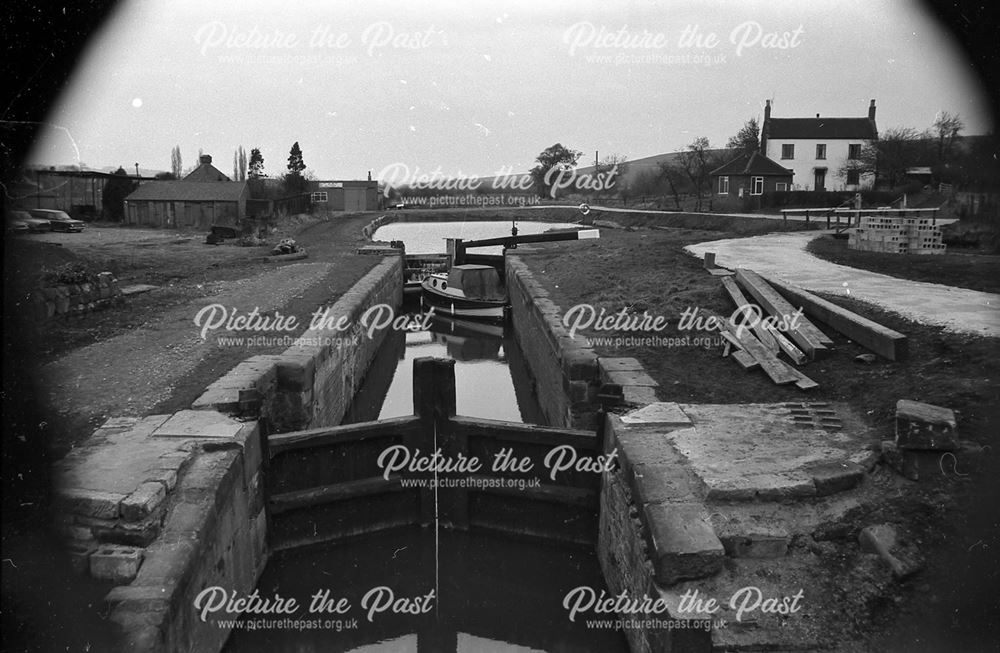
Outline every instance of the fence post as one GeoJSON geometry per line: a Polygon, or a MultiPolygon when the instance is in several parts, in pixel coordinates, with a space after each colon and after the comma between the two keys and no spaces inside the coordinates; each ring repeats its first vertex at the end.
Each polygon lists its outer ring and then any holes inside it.
{"type": "MultiPolygon", "coordinates": [[[[423,455],[429,456],[440,450],[443,461],[452,461],[468,456],[468,440],[465,434],[457,433],[451,420],[456,414],[456,400],[455,361],[451,359],[424,357],[413,360],[413,391],[414,413],[421,419],[420,443],[406,444],[413,454],[418,447],[423,455]]],[[[442,522],[464,530],[468,527],[468,491],[463,488],[449,488],[433,490],[426,488],[421,490],[421,522],[426,524],[438,519],[442,522]]],[[[428,478],[444,478],[444,474],[429,473],[428,478]]]]}

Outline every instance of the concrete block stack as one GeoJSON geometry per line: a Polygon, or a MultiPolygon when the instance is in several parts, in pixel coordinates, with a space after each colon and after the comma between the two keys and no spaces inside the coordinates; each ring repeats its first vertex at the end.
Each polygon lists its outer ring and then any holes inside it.
{"type": "Polygon", "coordinates": [[[852,230],[848,239],[848,247],[855,250],[902,254],[913,254],[924,255],[945,253],[946,247],[942,242],[942,232],[931,218],[905,217],[892,217],[884,215],[860,216],[860,226],[852,230]]]}

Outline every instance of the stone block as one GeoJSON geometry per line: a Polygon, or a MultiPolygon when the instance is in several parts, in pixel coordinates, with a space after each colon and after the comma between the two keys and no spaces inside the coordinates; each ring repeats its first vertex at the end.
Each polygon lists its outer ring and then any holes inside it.
{"type": "Polygon", "coordinates": [[[725,553],[724,548],[708,521],[703,507],[699,504],[676,505],[670,504],[648,504],[643,509],[650,540],[650,554],[654,567],[656,581],[668,586],[683,580],[695,580],[713,575],[723,568],[725,553]]]}
{"type": "Polygon", "coordinates": [[[198,544],[191,541],[164,542],[158,541],[146,548],[145,562],[141,568],[136,585],[161,586],[177,585],[184,578],[186,571],[198,554],[198,544]]]}
{"type": "Polygon", "coordinates": [[[103,519],[116,519],[119,515],[120,502],[126,497],[122,494],[92,490],[72,488],[65,488],[58,491],[56,499],[59,512],[81,515],[103,519]]]}
{"type": "Polygon", "coordinates": [[[589,385],[587,381],[581,380],[568,381],[568,386],[567,391],[568,397],[571,402],[586,402],[589,398],[589,385]]]}
{"type": "Polygon", "coordinates": [[[222,388],[209,386],[191,405],[192,410],[217,411],[222,413],[237,414],[240,412],[239,389],[235,388],[222,388]]]}
{"type": "Polygon", "coordinates": [[[958,446],[957,424],[954,413],[951,409],[909,400],[898,400],[896,410],[896,446],[901,449],[932,450],[956,450],[958,446]]]}
{"type": "Polygon", "coordinates": [[[315,360],[311,355],[303,354],[286,353],[276,367],[276,374],[278,385],[282,390],[297,391],[313,388],[315,370],[315,360]]]}
{"type": "Polygon", "coordinates": [[[176,486],[178,478],[178,469],[164,468],[151,470],[146,480],[163,484],[167,492],[172,491],[176,486]]]}
{"type": "Polygon", "coordinates": [[[625,386],[634,386],[657,387],[659,384],[644,371],[621,371],[614,370],[606,371],[602,376],[603,382],[625,386]]]}
{"type": "Polygon", "coordinates": [[[163,501],[166,497],[167,490],[165,484],[155,481],[148,481],[139,485],[137,489],[122,501],[120,505],[121,516],[126,520],[134,522],[142,520],[154,511],[163,501]]]}
{"type": "Polygon", "coordinates": [[[703,484],[694,474],[690,473],[680,465],[672,466],[646,465],[635,465],[632,469],[633,479],[632,483],[637,503],[641,505],[648,503],[690,503],[701,497],[704,493],[703,484]]]}
{"type": "Polygon", "coordinates": [[[637,359],[629,357],[603,357],[599,359],[600,366],[603,372],[620,371],[645,371],[642,365],[637,359]]]}
{"type": "Polygon", "coordinates": [[[767,501],[781,501],[816,496],[816,486],[813,478],[802,472],[776,472],[751,476],[724,478],[710,478],[705,481],[708,488],[707,497],[710,501],[738,502],[767,501]]]}
{"type": "Polygon", "coordinates": [[[143,555],[142,548],[112,545],[101,545],[90,556],[90,573],[95,578],[114,581],[118,583],[129,583],[135,578],[142,563],[143,555]]]}
{"type": "Polygon", "coordinates": [[[180,437],[223,438],[234,439],[243,427],[242,423],[220,413],[209,410],[181,410],[171,416],[158,428],[153,433],[154,437],[180,437]]]}
{"type": "Polygon", "coordinates": [[[805,472],[812,477],[816,490],[816,496],[826,496],[852,489],[861,483],[864,478],[865,470],[861,465],[847,460],[821,463],[809,466],[805,472]]]}
{"type": "Polygon", "coordinates": [[[623,386],[623,400],[627,403],[637,405],[646,405],[656,403],[659,401],[654,387],[629,385],[630,386],[623,386]]]}
{"type": "Polygon", "coordinates": [[[568,348],[562,347],[561,360],[563,372],[568,379],[588,381],[599,379],[598,357],[591,349],[568,348]]]}

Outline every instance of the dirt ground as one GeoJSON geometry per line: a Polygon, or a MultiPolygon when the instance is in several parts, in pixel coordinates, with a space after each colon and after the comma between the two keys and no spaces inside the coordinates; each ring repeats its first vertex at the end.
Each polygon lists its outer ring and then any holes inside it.
{"type": "MultiPolygon", "coordinates": [[[[865,415],[881,440],[893,438],[895,402],[907,398],[949,407],[957,412],[961,437],[989,447],[970,469],[943,467],[941,477],[914,483],[901,500],[889,502],[867,518],[866,524],[882,519],[905,525],[913,534],[928,562],[924,571],[905,583],[894,584],[883,602],[867,604],[859,585],[870,582],[854,572],[857,555],[856,538],[838,541],[825,552],[829,577],[845,579],[820,613],[848,621],[840,631],[846,639],[838,649],[848,651],[985,651],[998,640],[1000,605],[995,589],[1000,585],[1000,522],[992,506],[1000,488],[1000,466],[996,452],[996,425],[1000,415],[1000,364],[996,340],[958,335],[920,325],[844,297],[826,298],[909,336],[910,359],[902,363],[880,359],[871,365],[855,362],[854,357],[867,351],[827,328],[835,343],[830,357],[803,365],[800,370],[821,385],[808,393],[787,386],[777,387],[760,371],[746,372],[730,359],[721,357],[721,347],[598,347],[598,354],[637,357],[660,386],[657,393],[662,401],[705,403],[767,403],[797,400],[844,401],[865,415]]],[[[706,273],[698,261],[681,250],[686,244],[769,231],[781,223],[714,219],[708,231],[689,228],[662,229],[655,218],[615,215],[612,219],[634,230],[602,230],[601,240],[546,245],[520,251],[562,309],[584,302],[614,314],[625,307],[632,312],[666,316],[672,325],[659,335],[678,338],[689,334],[677,330],[677,321],[684,309],[695,306],[728,316],[734,310],[718,279],[706,273]]],[[[965,266],[965,282],[979,274],[979,264],[965,266]]],[[[954,266],[950,279],[961,276],[961,265],[954,266]]]]}
{"type": "MultiPolygon", "coordinates": [[[[377,262],[375,258],[354,256],[355,249],[364,242],[359,231],[374,215],[355,215],[332,218],[325,216],[296,218],[286,221],[268,238],[272,245],[282,237],[294,237],[310,254],[303,262],[268,263],[269,247],[241,247],[235,244],[205,245],[203,235],[117,227],[93,228],[77,234],[26,235],[5,241],[6,256],[5,315],[7,334],[17,333],[15,355],[28,372],[21,383],[31,384],[31,396],[45,399],[55,393],[42,429],[52,454],[57,457],[85,437],[109,415],[142,412],[171,412],[188,406],[206,386],[247,357],[258,354],[276,353],[285,347],[198,349],[192,361],[186,337],[196,332],[192,321],[199,307],[242,287],[251,299],[255,283],[271,308],[287,315],[309,316],[318,306],[332,303],[377,262]],[[45,270],[83,261],[94,271],[113,271],[122,286],[146,284],[158,286],[154,291],[130,297],[125,304],[70,319],[54,319],[40,325],[28,322],[20,307],[45,270]],[[55,363],[72,352],[88,369],[101,365],[105,381],[76,383],[73,402],[59,403],[58,394],[66,375],[71,373],[55,363]],[[326,272],[302,282],[271,288],[279,267],[323,262],[326,272]],[[134,379],[127,388],[114,380],[128,381],[136,370],[143,372],[151,386],[159,384],[168,391],[155,396],[155,401],[138,401],[134,379]],[[96,344],[124,340],[131,333],[148,339],[101,354],[96,344]],[[174,363],[185,367],[172,378],[174,363]],[[59,375],[55,380],[43,370],[56,370],[59,375]]],[[[308,320],[301,319],[300,330],[306,329],[308,320]]]]}

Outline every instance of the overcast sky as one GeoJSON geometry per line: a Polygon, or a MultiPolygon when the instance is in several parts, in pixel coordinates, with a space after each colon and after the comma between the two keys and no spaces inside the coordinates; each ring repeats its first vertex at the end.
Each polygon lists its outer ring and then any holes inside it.
{"type": "Polygon", "coordinates": [[[961,113],[970,134],[990,130],[987,101],[951,37],[920,9],[907,2],[886,0],[723,2],[492,1],[306,2],[142,0],[124,3],[95,39],[48,121],[31,158],[34,163],[169,169],[171,148],[180,145],[185,168],[195,164],[199,148],[212,155],[218,168],[231,175],[234,149],[261,147],[268,175],[283,174],[291,143],[299,141],[308,168],[321,179],[363,178],[369,170],[376,176],[388,166],[451,175],[492,175],[506,166],[524,172],[542,149],[556,142],[585,152],[584,161],[616,152],[632,159],[677,150],[701,135],[720,146],[772,97],[774,117],[865,116],[871,98],[877,100],[879,130],[897,126],[928,127],[940,110],[961,113]],[[682,48],[683,35],[700,37],[682,48]]]}

